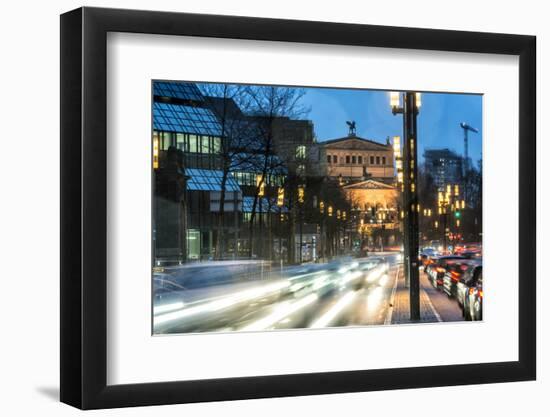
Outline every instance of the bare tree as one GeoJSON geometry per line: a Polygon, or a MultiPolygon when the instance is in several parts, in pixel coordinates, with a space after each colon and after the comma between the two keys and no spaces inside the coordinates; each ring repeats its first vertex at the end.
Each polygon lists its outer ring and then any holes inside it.
{"type": "MultiPolygon", "coordinates": [[[[222,172],[218,221],[215,248],[215,259],[221,259],[225,252],[225,238],[224,234],[226,191],[227,181],[232,172],[238,171],[250,164],[250,155],[247,151],[253,143],[254,139],[251,121],[246,115],[251,103],[250,97],[246,92],[246,86],[234,84],[202,84],[201,89],[210,107],[215,113],[221,125],[221,143],[217,153],[219,158],[222,172]]],[[[234,251],[237,252],[237,235],[235,235],[234,251]]],[[[234,207],[235,212],[238,207],[234,207]]]]}
{"type": "MultiPolygon", "coordinates": [[[[249,235],[250,239],[249,254],[251,258],[254,252],[254,222],[261,191],[265,186],[268,176],[278,173],[286,165],[284,156],[285,152],[277,152],[277,139],[286,118],[301,118],[309,111],[301,103],[301,98],[305,95],[305,90],[297,88],[273,86],[247,86],[246,91],[251,104],[251,118],[255,120],[256,132],[256,143],[252,151],[257,155],[256,161],[257,165],[258,179],[253,200],[251,217],[249,225],[249,235]]],[[[293,248],[289,248],[289,252],[293,252],[293,248]]],[[[260,230],[262,226],[260,221],[260,230]]]]}

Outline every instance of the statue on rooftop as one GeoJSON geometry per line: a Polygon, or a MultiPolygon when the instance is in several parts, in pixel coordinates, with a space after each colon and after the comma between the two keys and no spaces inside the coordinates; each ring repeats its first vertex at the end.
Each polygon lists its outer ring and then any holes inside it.
{"type": "Polygon", "coordinates": [[[346,122],[349,127],[349,131],[348,135],[351,136],[355,136],[356,134],[356,122],[354,121],[346,121],[346,122]]]}

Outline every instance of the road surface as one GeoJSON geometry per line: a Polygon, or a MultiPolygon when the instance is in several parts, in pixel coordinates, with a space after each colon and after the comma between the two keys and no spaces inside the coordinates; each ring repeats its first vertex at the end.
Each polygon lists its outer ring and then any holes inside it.
{"type": "MultiPolygon", "coordinates": [[[[262,279],[252,278],[224,281],[227,271],[233,264],[222,268],[222,278],[214,278],[223,281],[223,285],[213,285],[209,283],[193,286],[189,276],[218,276],[216,267],[199,271],[182,269],[162,278],[179,284],[175,291],[157,294],[154,305],[154,333],[189,333],[219,331],[261,331],[274,329],[319,328],[345,326],[366,326],[391,324],[394,305],[395,290],[402,275],[401,255],[394,253],[385,253],[358,259],[344,259],[327,264],[304,265],[267,273],[262,270],[262,279]]],[[[462,320],[461,310],[456,302],[433,288],[422,272],[421,277],[421,287],[431,302],[431,307],[437,311],[442,321],[462,320]]]]}

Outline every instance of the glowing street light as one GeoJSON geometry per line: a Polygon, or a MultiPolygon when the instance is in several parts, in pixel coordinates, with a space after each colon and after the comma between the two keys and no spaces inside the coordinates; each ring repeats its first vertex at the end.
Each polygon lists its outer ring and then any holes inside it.
{"type": "Polygon", "coordinates": [[[263,181],[263,176],[260,174],[259,173],[256,177],[256,186],[258,189],[258,196],[260,197],[264,196],[265,188],[265,181],[263,181]]]}
{"type": "Polygon", "coordinates": [[[400,141],[400,137],[398,136],[394,136],[393,139],[393,146],[394,154],[396,157],[397,158],[401,156],[401,150],[400,141]]]}
{"type": "Polygon", "coordinates": [[[392,108],[398,108],[400,105],[400,100],[399,96],[400,96],[399,92],[390,92],[390,105],[392,108]]]}
{"type": "Polygon", "coordinates": [[[155,135],[153,141],[153,167],[155,170],[159,168],[159,139],[157,135],[155,135]]]}
{"type": "Polygon", "coordinates": [[[298,201],[300,204],[304,203],[305,191],[304,187],[303,186],[299,186],[298,189],[298,201]]]}
{"type": "Polygon", "coordinates": [[[421,109],[420,108],[422,104],[421,98],[421,94],[420,92],[416,92],[416,105],[417,109],[421,109]]]}
{"type": "Polygon", "coordinates": [[[277,201],[277,205],[278,207],[282,207],[284,204],[284,189],[283,187],[279,187],[278,190],[277,201]]]}

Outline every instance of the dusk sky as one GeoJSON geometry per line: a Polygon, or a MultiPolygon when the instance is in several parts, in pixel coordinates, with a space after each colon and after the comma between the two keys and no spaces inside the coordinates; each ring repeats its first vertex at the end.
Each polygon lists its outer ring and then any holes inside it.
{"type": "MultiPolygon", "coordinates": [[[[389,93],[384,91],[315,88],[307,88],[306,93],[302,100],[303,104],[311,109],[308,118],[313,121],[318,142],[346,136],[348,131],[347,120],[356,120],[357,136],[381,142],[385,142],[387,136],[402,136],[402,115],[392,115],[389,103],[389,93]]],[[[464,150],[463,131],[459,125],[462,121],[480,130],[478,134],[469,131],[469,154],[475,167],[482,154],[482,95],[436,93],[423,93],[422,104],[418,119],[419,157],[421,159],[425,148],[449,148],[462,155],[464,150]]]]}
{"type": "MultiPolygon", "coordinates": [[[[348,132],[346,121],[356,121],[357,136],[385,143],[387,137],[403,136],[403,115],[393,115],[390,108],[388,91],[304,87],[305,93],[301,100],[301,104],[310,109],[310,113],[304,117],[313,121],[317,140],[321,142],[346,136],[348,132]]],[[[423,153],[426,148],[448,148],[463,156],[464,149],[464,133],[459,123],[464,122],[478,129],[480,133],[469,132],[469,155],[475,168],[482,155],[482,96],[472,94],[422,93],[422,104],[418,118],[419,159],[423,161],[423,153]]],[[[196,83],[201,87],[202,83],[196,83]]]]}

